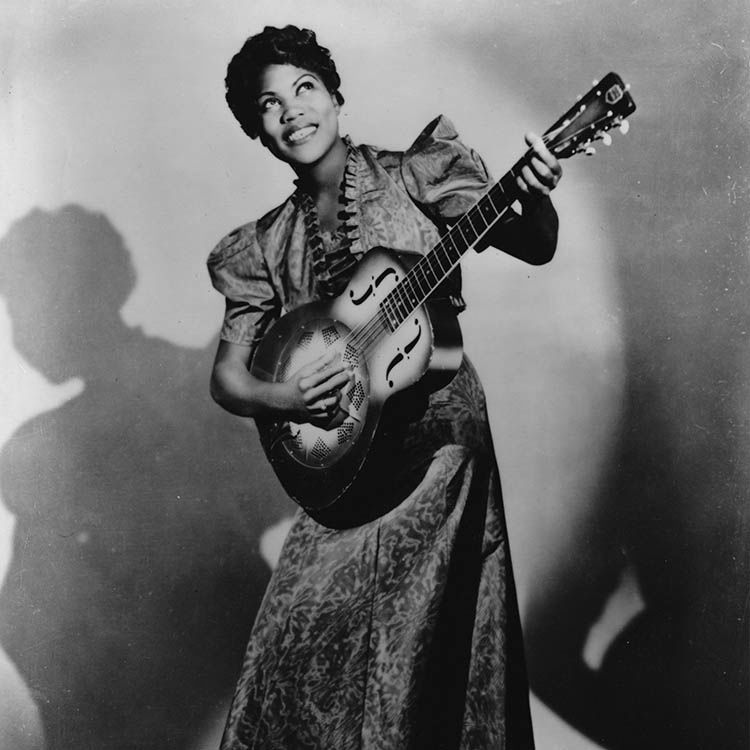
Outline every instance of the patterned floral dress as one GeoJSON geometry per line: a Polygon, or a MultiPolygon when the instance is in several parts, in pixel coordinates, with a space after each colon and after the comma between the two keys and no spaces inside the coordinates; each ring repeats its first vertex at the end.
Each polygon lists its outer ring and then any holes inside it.
{"type": "MultiPolygon", "coordinates": [[[[498,474],[481,383],[467,359],[449,386],[429,395],[415,416],[404,417],[399,448],[388,471],[400,493],[398,505],[381,518],[347,530],[330,530],[299,511],[255,621],[223,739],[222,750],[378,749],[523,750],[533,747],[521,634],[498,474]]],[[[463,214],[493,184],[480,157],[460,142],[451,124],[441,116],[432,122],[405,153],[348,144],[348,157],[341,194],[341,228],[332,239],[321,236],[312,200],[299,189],[277,209],[225,236],[209,256],[209,268],[214,286],[227,298],[222,339],[253,346],[282,311],[342,290],[366,249],[381,246],[426,253],[434,245],[446,223],[463,214]]]]}

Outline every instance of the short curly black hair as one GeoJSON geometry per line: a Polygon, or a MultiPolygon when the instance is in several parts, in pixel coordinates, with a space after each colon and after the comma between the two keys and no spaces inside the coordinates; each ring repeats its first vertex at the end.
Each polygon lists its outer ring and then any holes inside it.
{"type": "Polygon", "coordinates": [[[316,73],[340,106],[345,101],[339,90],[341,81],[328,49],[318,44],[315,33],[308,29],[301,29],[293,25],[288,25],[283,28],[266,26],[262,32],[248,38],[240,50],[230,61],[225,79],[226,99],[230,109],[245,133],[251,138],[257,138],[259,113],[256,102],[258,83],[263,70],[272,64],[289,64],[316,73]]]}

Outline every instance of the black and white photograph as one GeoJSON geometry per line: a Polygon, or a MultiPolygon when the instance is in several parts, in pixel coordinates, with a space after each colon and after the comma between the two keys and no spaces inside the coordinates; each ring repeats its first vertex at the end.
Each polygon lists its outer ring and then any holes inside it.
{"type": "Polygon", "coordinates": [[[750,11],[745,0],[647,0],[348,0],[156,0],[7,0],[0,22],[0,750],[745,750],[750,744],[750,348],[750,180],[750,11]]]}

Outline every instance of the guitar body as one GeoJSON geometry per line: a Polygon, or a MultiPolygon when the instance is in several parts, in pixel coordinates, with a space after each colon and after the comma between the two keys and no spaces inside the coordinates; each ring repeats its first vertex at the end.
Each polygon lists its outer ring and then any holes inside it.
{"type": "MultiPolygon", "coordinates": [[[[356,525],[390,509],[387,504],[398,502],[398,492],[393,492],[388,460],[399,456],[399,420],[390,420],[390,414],[421,400],[425,390],[435,390],[447,384],[461,365],[462,345],[460,330],[451,304],[439,298],[440,291],[468,248],[475,246],[520,196],[517,179],[532,154],[531,149],[452,226],[429,253],[407,259],[384,247],[372,250],[362,259],[345,291],[335,299],[304,305],[281,318],[267,333],[256,351],[250,370],[255,377],[270,382],[284,382],[305,365],[318,359],[332,347],[353,373],[353,384],[343,393],[339,412],[326,427],[258,419],[262,446],[289,495],[319,521],[329,526],[356,525]]],[[[594,141],[612,142],[608,132],[614,126],[627,133],[627,117],[636,106],[619,76],[610,72],[550,127],[543,136],[546,145],[559,160],[580,153],[592,154],[594,141]]]]}
{"type": "Polygon", "coordinates": [[[392,333],[378,314],[381,303],[404,277],[410,265],[409,260],[386,248],[374,248],[363,258],[346,288],[338,297],[301,306],[280,318],[269,330],[256,350],[250,372],[259,379],[271,382],[284,382],[303,366],[319,358],[331,347],[336,347],[353,374],[353,384],[343,392],[340,412],[327,428],[273,420],[256,420],[265,452],[286,491],[298,503],[312,514],[332,507],[357,484],[358,477],[367,475],[366,466],[376,434],[387,399],[419,383],[431,390],[443,387],[453,378],[462,361],[462,339],[455,313],[447,301],[429,300],[414,312],[392,333]]]}

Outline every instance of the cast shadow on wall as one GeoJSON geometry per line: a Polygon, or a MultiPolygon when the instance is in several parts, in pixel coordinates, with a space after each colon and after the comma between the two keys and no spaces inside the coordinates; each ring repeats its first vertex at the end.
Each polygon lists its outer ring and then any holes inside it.
{"type": "Polygon", "coordinates": [[[270,572],[257,553],[260,534],[289,511],[259,449],[253,427],[222,412],[208,396],[208,381],[214,346],[201,350],[182,348],[124,325],[119,311],[136,282],[130,258],[120,236],[105,216],[72,204],[54,212],[35,210],[14,224],[0,243],[0,292],[7,301],[17,351],[53,383],[79,377],[86,385],[78,397],[25,423],[5,446],[1,457],[2,499],[16,519],[13,556],[0,599],[0,644],[13,660],[40,707],[49,750],[76,750],[87,747],[141,750],[188,747],[201,725],[231,694],[249,630],[270,572]]]}
{"type": "MultiPolygon", "coordinates": [[[[746,750],[748,743],[747,545],[742,535],[747,526],[746,488],[740,470],[732,471],[735,437],[725,427],[732,424],[732,398],[722,398],[711,404],[700,428],[689,433],[679,411],[691,394],[671,391],[652,361],[641,361],[633,352],[628,361],[629,384],[617,451],[573,552],[531,598],[525,631],[532,689],[552,710],[607,750],[679,749],[684,750],[746,750]],[[636,577],[644,606],[609,643],[599,664],[587,664],[583,657],[592,628],[600,620],[624,570],[636,577]]],[[[706,382],[727,382],[723,356],[705,356],[706,382]]]]}

